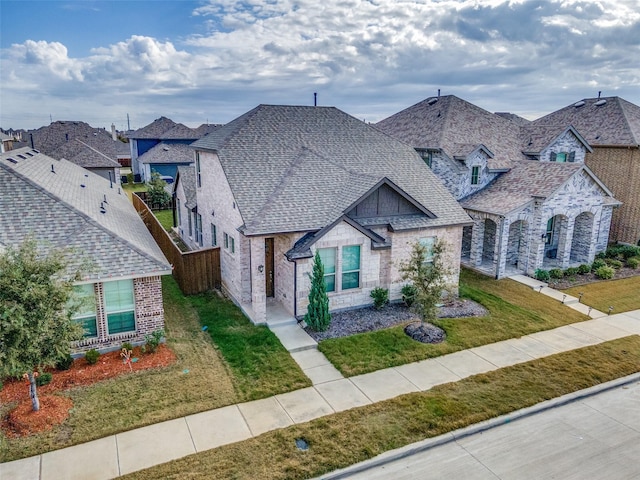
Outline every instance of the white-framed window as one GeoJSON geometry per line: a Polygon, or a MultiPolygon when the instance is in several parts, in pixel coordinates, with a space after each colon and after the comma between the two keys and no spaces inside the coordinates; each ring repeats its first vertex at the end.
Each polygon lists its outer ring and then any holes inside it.
{"type": "Polygon", "coordinates": [[[425,237],[420,239],[419,242],[425,249],[425,255],[423,260],[423,264],[429,264],[433,263],[434,255],[433,249],[437,239],[434,235],[433,237],[425,237]]]}
{"type": "Polygon", "coordinates": [[[342,266],[341,289],[344,290],[358,288],[360,287],[360,245],[342,246],[342,266]]]}
{"type": "Polygon", "coordinates": [[[555,226],[555,216],[549,219],[547,223],[546,231],[546,235],[545,242],[547,245],[551,245],[553,241],[553,233],[555,226]]]}
{"type": "Polygon", "coordinates": [[[202,222],[202,218],[201,214],[196,213],[195,215],[196,219],[195,224],[195,231],[196,235],[195,238],[197,243],[201,246],[203,246],[203,241],[202,222]]]}
{"type": "Polygon", "coordinates": [[[114,334],[132,331],[136,330],[135,319],[135,306],[133,280],[129,279],[106,282],[103,283],[103,287],[105,311],[107,318],[108,334],[114,334]]]}
{"type": "Polygon", "coordinates": [[[560,163],[571,162],[575,162],[575,151],[567,152],[554,152],[552,151],[550,155],[550,161],[560,163]]]}
{"type": "Polygon", "coordinates": [[[176,198],[176,207],[177,221],[178,227],[182,228],[181,227],[181,203],[179,198],[176,198]]]}
{"type": "Polygon", "coordinates": [[[479,182],[480,174],[480,167],[478,166],[473,166],[471,172],[471,184],[476,186],[479,182]]]}
{"type": "Polygon", "coordinates": [[[229,248],[229,236],[225,231],[223,235],[224,241],[224,248],[227,249],[229,248]]]}
{"type": "Polygon", "coordinates": [[[232,254],[235,253],[235,238],[232,236],[230,236],[230,250],[232,254]]]}
{"type": "Polygon", "coordinates": [[[217,247],[217,229],[215,224],[210,224],[211,230],[211,245],[215,247],[216,245],[217,247]]]}
{"type": "Polygon", "coordinates": [[[201,177],[201,168],[200,157],[200,153],[201,152],[197,151],[195,152],[196,162],[195,160],[197,183],[197,187],[201,187],[202,186],[201,177]]]}
{"type": "Polygon", "coordinates": [[[84,338],[92,338],[98,336],[97,327],[97,322],[96,305],[94,284],[84,284],[80,285],[74,285],[73,289],[80,306],[77,311],[72,317],[73,321],[79,324],[83,327],[84,334],[84,338]]]}
{"type": "Polygon", "coordinates": [[[319,248],[318,251],[324,270],[324,280],[327,293],[328,292],[332,292],[336,290],[336,282],[337,248],[332,247],[330,248],[319,248]]]}
{"type": "Polygon", "coordinates": [[[192,216],[192,212],[188,211],[188,233],[189,237],[192,237],[193,235],[192,216]]]}

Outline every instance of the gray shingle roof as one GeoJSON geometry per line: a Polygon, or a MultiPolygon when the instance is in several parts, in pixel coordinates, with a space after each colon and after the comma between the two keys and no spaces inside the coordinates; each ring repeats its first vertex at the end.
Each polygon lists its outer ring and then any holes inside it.
{"type": "MultiPolygon", "coordinates": [[[[507,214],[526,205],[536,197],[546,198],[555,192],[574,175],[580,171],[584,170],[593,175],[583,164],[575,163],[564,163],[542,162],[531,160],[525,160],[516,164],[509,172],[503,174],[492,183],[482,190],[459,201],[463,207],[473,210],[503,215],[507,214]]],[[[605,198],[614,204],[620,204],[612,198],[608,198],[610,192],[603,187],[605,198]]]]}
{"type": "Polygon", "coordinates": [[[563,125],[549,125],[535,123],[537,124],[529,124],[521,128],[521,148],[523,152],[538,154],[552,142],[567,131],[571,131],[575,137],[579,139],[584,145],[588,151],[592,151],[589,145],[579,132],[571,126],[563,125]]]}
{"type": "Polygon", "coordinates": [[[186,203],[185,208],[192,209],[197,205],[196,184],[196,179],[195,168],[194,164],[189,166],[177,166],[177,176],[174,189],[177,187],[178,183],[182,185],[186,199],[186,203]]]}
{"type": "Polygon", "coordinates": [[[509,112],[495,112],[495,115],[497,115],[503,118],[511,121],[521,126],[525,126],[532,122],[531,121],[525,118],[513,113],[509,112]]]}
{"type": "Polygon", "coordinates": [[[572,125],[580,132],[591,145],[595,146],[602,145],[635,146],[640,145],[640,107],[621,98],[615,97],[590,98],[581,100],[538,119],[533,122],[534,125],[572,125]]]}
{"type": "Polygon", "coordinates": [[[146,164],[159,164],[190,163],[194,163],[194,153],[192,148],[187,144],[160,142],[139,157],[139,162],[146,164]]]}
{"type": "Polygon", "coordinates": [[[123,191],[119,193],[118,186],[111,187],[109,181],[65,160],[57,160],[26,148],[3,153],[0,157],[0,244],[15,245],[21,242],[29,233],[33,233],[41,245],[49,244],[55,247],[70,247],[75,250],[71,258],[72,267],[78,267],[83,259],[90,259],[93,268],[87,274],[87,279],[102,279],[113,277],[145,276],[170,273],[170,266],[123,191]],[[101,213],[101,203],[105,208],[105,212],[101,213]]]}
{"type": "Polygon", "coordinates": [[[317,107],[260,105],[192,144],[196,149],[216,151],[245,223],[245,234],[254,234],[317,230],[336,220],[371,188],[386,177],[435,215],[436,219],[427,219],[425,226],[442,226],[469,222],[469,218],[439,180],[423,162],[412,147],[333,107],[317,107]]]}
{"type": "Polygon", "coordinates": [[[478,107],[455,96],[445,96],[428,98],[377,123],[376,127],[416,148],[434,148],[441,149],[451,158],[465,150],[474,150],[469,147],[483,145],[493,153],[494,157],[489,159],[489,168],[499,170],[511,168],[513,162],[524,158],[520,150],[520,125],[478,107]]]}

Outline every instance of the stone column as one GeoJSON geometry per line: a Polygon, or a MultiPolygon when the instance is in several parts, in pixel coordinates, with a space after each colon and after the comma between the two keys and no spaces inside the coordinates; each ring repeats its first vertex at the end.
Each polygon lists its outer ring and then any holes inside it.
{"type": "Polygon", "coordinates": [[[482,259],[484,236],[484,228],[485,224],[483,219],[474,218],[474,224],[473,226],[471,243],[470,260],[471,265],[480,267],[482,263],[482,259]]]}
{"type": "Polygon", "coordinates": [[[504,218],[498,219],[495,245],[494,264],[495,268],[494,272],[497,279],[502,278],[505,274],[509,235],[509,229],[510,223],[504,218]]]}
{"type": "Polygon", "coordinates": [[[266,323],[266,296],[265,273],[264,267],[265,263],[265,242],[263,237],[252,237],[250,241],[251,267],[251,305],[254,315],[253,321],[256,323],[266,323]]]}
{"type": "Polygon", "coordinates": [[[558,245],[558,259],[560,264],[560,268],[564,269],[568,268],[570,261],[572,241],[575,222],[575,218],[568,218],[563,216],[561,219],[560,233],[558,245]]]}

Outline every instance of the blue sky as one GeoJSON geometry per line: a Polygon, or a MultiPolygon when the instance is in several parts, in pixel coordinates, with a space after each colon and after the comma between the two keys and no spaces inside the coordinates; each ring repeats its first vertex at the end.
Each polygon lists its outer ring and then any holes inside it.
{"type": "Polygon", "coordinates": [[[365,121],[375,122],[434,94],[454,94],[491,111],[511,111],[532,119],[587,97],[618,95],[640,105],[640,0],[345,0],[317,0],[119,1],[22,1],[0,0],[0,126],[4,128],[36,128],[55,120],[83,120],[97,127],[125,128],[128,113],[132,128],[139,128],[164,115],[190,126],[229,121],[261,103],[311,105],[316,91],[320,105],[333,105],[365,121]]]}

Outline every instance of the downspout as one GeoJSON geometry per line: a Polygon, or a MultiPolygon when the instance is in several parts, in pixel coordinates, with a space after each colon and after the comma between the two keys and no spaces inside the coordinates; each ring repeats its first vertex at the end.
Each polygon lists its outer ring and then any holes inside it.
{"type": "MultiPolygon", "coordinates": [[[[293,260],[294,266],[294,313],[294,317],[297,321],[297,261],[293,260]]],[[[297,322],[300,323],[300,321],[297,322]]]]}

